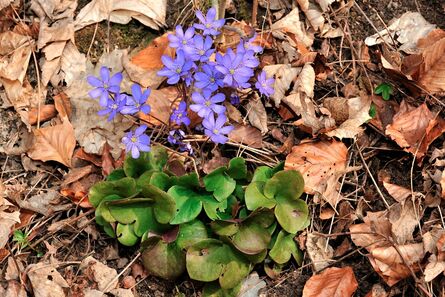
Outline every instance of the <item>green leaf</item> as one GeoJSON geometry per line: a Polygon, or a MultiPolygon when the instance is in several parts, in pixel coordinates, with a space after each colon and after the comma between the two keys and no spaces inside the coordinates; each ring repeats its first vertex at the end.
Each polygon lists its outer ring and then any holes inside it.
{"type": "Polygon", "coordinates": [[[271,199],[267,197],[263,194],[263,190],[266,183],[264,182],[258,181],[256,182],[252,182],[247,186],[245,194],[245,201],[247,209],[251,210],[252,211],[257,209],[258,208],[262,207],[269,208],[273,208],[277,202],[273,199],[271,199]]]}
{"type": "Polygon", "coordinates": [[[101,221],[103,220],[109,223],[115,222],[116,221],[114,217],[111,214],[106,203],[108,201],[110,201],[119,200],[123,198],[117,195],[109,195],[103,199],[95,211],[96,221],[101,221]]]}
{"type": "Polygon", "coordinates": [[[170,224],[179,224],[191,221],[197,217],[200,213],[202,209],[202,203],[197,194],[193,190],[180,186],[174,186],[169,189],[167,193],[175,200],[176,204],[176,214],[170,224]]]}
{"type": "Polygon", "coordinates": [[[143,174],[137,179],[137,185],[141,187],[145,185],[152,185],[156,187],[157,187],[163,191],[166,191],[171,185],[171,181],[169,176],[163,172],[161,172],[154,170],[151,170],[147,171],[143,174]]]}
{"type": "Polygon", "coordinates": [[[124,170],[121,168],[113,170],[108,176],[107,175],[106,181],[113,181],[121,179],[125,177],[126,177],[124,170]]]}
{"type": "Polygon", "coordinates": [[[225,289],[221,288],[218,282],[213,282],[209,283],[206,283],[203,289],[202,296],[205,297],[237,297],[241,288],[242,283],[239,283],[236,287],[229,289],[225,289]]]}
{"type": "Polygon", "coordinates": [[[99,182],[89,189],[89,200],[91,204],[95,207],[99,205],[103,198],[107,196],[115,194],[120,196],[124,198],[131,197],[139,193],[136,187],[136,183],[134,179],[129,177],[127,177],[114,181],[105,181],[99,182]]]}
{"type": "Polygon", "coordinates": [[[306,225],[308,216],[308,207],[306,203],[302,200],[293,200],[285,198],[277,197],[277,204],[275,208],[275,215],[281,227],[289,233],[295,234],[297,232],[304,229],[306,225]]]}
{"type": "Polygon", "coordinates": [[[144,266],[151,275],[154,275],[165,279],[172,280],[180,276],[185,270],[185,253],[177,246],[175,242],[171,243],[166,243],[159,239],[153,241],[142,253],[142,259],[144,266]]]}
{"type": "Polygon", "coordinates": [[[369,115],[371,118],[375,118],[377,114],[376,105],[373,103],[372,102],[369,110],[369,115]]]}
{"type": "Polygon", "coordinates": [[[220,167],[209,174],[203,178],[204,184],[207,191],[213,192],[214,197],[219,201],[222,201],[227,198],[232,194],[235,189],[236,185],[236,181],[232,178],[226,173],[226,167],[220,167]]]}
{"type": "Polygon", "coordinates": [[[232,242],[237,249],[242,252],[246,254],[251,255],[257,254],[267,249],[271,236],[267,229],[255,224],[241,224],[237,233],[232,236],[232,242]]]}
{"type": "Polygon", "coordinates": [[[210,225],[214,233],[221,236],[231,236],[238,232],[239,230],[239,224],[234,222],[222,221],[212,221],[210,225]]]}
{"type": "Polygon", "coordinates": [[[171,184],[190,188],[197,188],[200,186],[199,179],[198,175],[194,172],[189,174],[188,174],[177,177],[178,176],[172,176],[171,179],[171,184]]]}
{"type": "Polygon", "coordinates": [[[223,255],[225,256],[223,269],[221,275],[219,279],[220,286],[224,289],[230,289],[236,287],[242,280],[246,278],[251,270],[251,266],[247,259],[243,256],[237,251],[228,245],[224,245],[223,250],[223,255]]]}
{"type": "Polygon", "coordinates": [[[273,175],[273,172],[271,168],[267,166],[259,166],[255,171],[251,182],[265,182],[270,179],[273,175]]]}
{"type": "Polygon", "coordinates": [[[266,183],[263,190],[265,196],[272,199],[277,196],[281,196],[285,197],[289,199],[298,199],[303,192],[304,186],[304,180],[302,176],[298,171],[292,170],[288,170],[286,171],[281,171],[277,173],[270,179],[266,183]]]}
{"type": "Polygon", "coordinates": [[[199,242],[190,247],[187,251],[186,258],[186,265],[189,276],[195,280],[207,282],[213,281],[219,279],[224,265],[223,248],[223,243],[215,239],[208,239],[199,242]]]}
{"type": "Polygon", "coordinates": [[[134,232],[132,224],[122,224],[118,223],[116,229],[116,234],[118,241],[122,244],[126,246],[132,246],[136,244],[139,238],[134,232]]]}
{"type": "Polygon", "coordinates": [[[201,221],[197,220],[193,220],[193,221],[186,223],[181,224],[179,228],[179,232],[176,243],[182,249],[186,249],[190,246],[200,241],[208,238],[207,230],[205,226],[201,221]]]}
{"type": "Polygon", "coordinates": [[[130,177],[137,177],[141,175],[145,172],[152,169],[159,171],[161,171],[165,165],[168,159],[168,156],[166,150],[159,146],[152,146],[152,147],[150,152],[141,152],[139,159],[133,159],[129,154],[125,159],[123,168],[126,175],[130,177]]]}
{"type": "Polygon", "coordinates": [[[234,179],[246,179],[247,177],[247,167],[244,159],[245,158],[237,157],[230,160],[229,165],[227,170],[227,174],[234,179]]]}
{"type": "Polygon", "coordinates": [[[203,203],[204,209],[206,213],[207,216],[212,220],[213,220],[221,219],[220,212],[226,210],[226,209],[228,205],[228,199],[224,200],[221,202],[217,201],[213,196],[209,195],[202,195],[198,197],[203,203]]]}
{"type": "Polygon", "coordinates": [[[267,255],[267,250],[265,250],[257,254],[253,255],[244,255],[251,263],[256,264],[262,263],[265,259],[267,255]]]}
{"type": "Polygon", "coordinates": [[[298,255],[298,249],[297,244],[294,239],[295,235],[287,233],[282,229],[279,233],[277,238],[273,247],[269,253],[270,258],[276,262],[276,263],[281,264],[287,263],[290,259],[292,255],[298,255]]]}
{"type": "Polygon", "coordinates": [[[155,186],[151,185],[146,185],[141,188],[141,193],[144,197],[153,198],[154,200],[153,208],[155,216],[157,221],[162,224],[166,224],[170,222],[173,218],[175,216],[176,206],[175,200],[168,194],[155,186]]]}
{"type": "Polygon", "coordinates": [[[374,91],[375,94],[382,94],[382,98],[387,101],[388,101],[393,93],[393,88],[390,84],[386,83],[382,83],[376,87],[374,91]]]}

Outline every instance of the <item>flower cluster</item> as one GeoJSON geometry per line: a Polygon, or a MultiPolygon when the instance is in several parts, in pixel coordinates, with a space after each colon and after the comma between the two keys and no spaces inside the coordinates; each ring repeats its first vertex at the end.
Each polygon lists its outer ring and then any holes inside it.
{"type": "MultiPolygon", "coordinates": [[[[125,115],[133,115],[139,113],[149,114],[151,107],[146,103],[151,91],[150,89],[142,90],[141,86],[137,84],[133,84],[131,88],[131,95],[121,92],[120,87],[123,78],[122,73],[118,72],[110,77],[110,72],[108,68],[104,66],[100,68],[100,77],[88,76],[87,81],[94,89],[89,92],[90,97],[95,98],[99,98],[99,103],[102,108],[97,114],[104,116],[108,115],[108,121],[113,120],[118,113],[125,115]]],[[[140,151],[145,152],[150,151],[150,138],[145,133],[147,126],[141,125],[133,131],[128,131],[122,139],[122,143],[125,145],[127,153],[131,153],[133,158],[138,158],[140,155],[140,151]]]]}
{"type": "MultiPolygon", "coordinates": [[[[197,11],[196,15],[200,22],[187,29],[179,25],[175,29],[175,33],[168,36],[169,46],[176,49],[176,57],[163,56],[162,61],[165,67],[159,71],[158,75],[167,77],[167,84],[182,84],[189,89],[190,94],[184,95],[190,97],[191,101],[184,98],[173,112],[170,121],[175,124],[189,126],[190,120],[187,116],[187,108],[193,111],[203,119],[202,124],[204,132],[214,143],[225,144],[228,139],[227,135],[233,130],[233,126],[227,125],[226,108],[223,104],[227,99],[224,90],[231,89],[230,102],[235,105],[239,105],[239,98],[236,93],[236,89],[243,89],[251,87],[250,81],[254,75],[254,70],[260,64],[256,54],[262,52],[263,48],[254,44],[256,35],[246,41],[242,39],[234,51],[230,47],[224,54],[217,52],[213,45],[215,37],[220,34],[221,29],[225,23],[224,19],[216,20],[216,9],[210,8],[205,16],[201,11],[197,11]]],[[[273,94],[273,87],[274,79],[266,77],[264,70],[259,75],[255,84],[260,93],[266,96],[273,94]]],[[[180,149],[184,146],[182,140],[186,135],[181,129],[175,129],[170,132],[168,139],[172,145],[179,145],[180,149]]]]}
{"type": "MultiPolygon", "coordinates": [[[[263,51],[262,47],[254,43],[256,35],[249,39],[242,39],[235,49],[230,48],[224,53],[218,52],[214,46],[215,37],[221,34],[221,30],[225,23],[225,19],[216,19],[216,9],[210,8],[205,16],[198,10],[195,16],[201,21],[186,29],[179,25],[175,29],[175,33],[168,36],[169,46],[175,49],[176,55],[172,57],[164,55],[161,59],[164,66],[157,75],[167,77],[167,84],[178,85],[178,89],[182,90],[183,98],[172,111],[170,118],[170,126],[176,127],[168,133],[167,141],[172,145],[178,146],[179,150],[194,154],[190,142],[184,141],[186,135],[181,126],[188,127],[192,123],[188,115],[188,110],[195,112],[202,120],[202,125],[198,125],[194,129],[201,131],[215,143],[220,144],[226,143],[228,139],[227,135],[233,130],[233,126],[227,124],[226,108],[224,104],[228,93],[228,101],[235,106],[241,104],[237,91],[252,87],[253,83],[261,94],[268,97],[273,94],[274,78],[268,78],[264,70],[257,76],[256,80],[252,81],[256,69],[260,63],[256,55],[263,51]]],[[[93,98],[98,98],[102,109],[97,113],[102,116],[108,116],[108,121],[113,120],[117,114],[128,115],[133,115],[139,113],[149,114],[151,109],[147,103],[151,90],[143,90],[140,85],[134,84],[131,88],[131,94],[121,92],[120,85],[123,78],[122,73],[116,73],[112,75],[107,67],[101,67],[99,77],[87,76],[88,83],[95,88],[88,93],[93,98]]],[[[145,133],[148,126],[142,125],[132,131],[127,132],[122,140],[127,152],[131,154],[133,158],[138,158],[141,151],[146,152],[150,150],[150,138],[145,133]]]]}

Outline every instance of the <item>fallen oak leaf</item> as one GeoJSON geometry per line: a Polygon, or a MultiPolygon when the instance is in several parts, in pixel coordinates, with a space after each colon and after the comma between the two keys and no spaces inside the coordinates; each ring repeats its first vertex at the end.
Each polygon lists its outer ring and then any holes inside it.
{"type": "Polygon", "coordinates": [[[387,126],[385,131],[386,135],[390,136],[400,147],[416,156],[417,162],[421,162],[428,149],[429,145],[445,131],[445,120],[437,115],[435,115],[430,111],[425,103],[416,108],[407,104],[405,101],[403,101],[397,114],[394,116],[393,123],[387,126]]]}
{"type": "Polygon", "coordinates": [[[341,142],[333,140],[329,141],[305,142],[293,147],[291,153],[286,157],[285,166],[285,170],[294,169],[300,171],[304,178],[305,182],[304,191],[309,194],[319,193],[334,209],[338,202],[342,199],[342,195],[337,191],[338,181],[341,176],[346,173],[348,148],[341,142]]]}
{"type": "Polygon", "coordinates": [[[356,290],[358,286],[357,280],[356,280],[353,269],[349,267],[336,268],[338,267],[332,267],[325,270],[321,273],[313,276],[307,281],[303,289],[303,297],[345,297],[352,296],[356,290]]]}
{"type": "Polygon", "coordinates": [[[67,119],[64,119],[62,124],[36,129],[33,130],[34,140],[32,147],[28,150],[28,156],[33,159],[44,161],[44,162],[52,160],[63,164],[68,167],[71,167],[71,163],[72,157],[76,143],[73,126],[71,124],[67,119]]]}

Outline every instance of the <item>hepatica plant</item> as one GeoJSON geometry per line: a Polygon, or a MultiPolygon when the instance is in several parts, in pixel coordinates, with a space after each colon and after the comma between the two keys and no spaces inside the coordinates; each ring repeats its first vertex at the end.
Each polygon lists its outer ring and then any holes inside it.
{"type": "MultiPolygon", "coordinates": [[[[264,71],[260,72],[254,80],[255,70],[259,65],[259,61],[256,55],[264,49],[254,43],[256,36],[240,40],[235,50],[230,48],[224,53],[217,51],[214,44],[215,40],[225,23],[224,19],[217,20],[215,8],[211,8],[205,16],[200,10],[195,14],[199,22],[188,29],[178,25],[173,33],[168,36],[169,46],[175,49],[174,57],[162,56],[163,68],[158,72],[158,76],[164,76],[168,84],[176,85],[181,95],[179,104],[171,111],[170,126],[174,128],[168,133],[167,141],[173,146],[177,146],[180,151],[187,151],[192,154],[192,148],[189,143],[183,141],[186,135],[183,131],[190,125],[191,121],[188,114],[190,110],[202,118],[202,130],[212,143],[223,144],[228,140],[227,135],[234,129],[228,122],[224,102],[239,103],[238,93],[244,89],[254,87],[264,96],[270,96],[274,91],[273,87],[274,79],[267,77],[264,71]]],[[[109,122],[119,113],[126,115],[133,115],[139,112],[150,113],[150,107],[147,103],[151,89],[143,90],[136,84],[131,87],[131,94],[120,93],[120,85],[122,78],[122,73],[110,74],[108,68],[103,66],[100,71],[100,77],[89,76],[88,81],[94,88],[90,93],[91,97],[99,99],[99,103],[103,108],[98,114],[108,116],[109,122]]],[[[145,129],[138,128],[132,132],[128,132],[122,139],[127,151],[136,159],[142,152],[150,151],[150,140],[145,134],[145,129]]]]}
{"type": "Polygon", "coordinates": [[[300,199],[304,186],[303,178],[300,173],[292,170],[284,171],[282,163],[273,168],[264,166],[258,167],[253,173],[248,172],[244,158],[233,158],[228,165],[221,167],[206,175],[200,180],[196,173],[177,176],[170,171],[167,164],[168,155],[162,147],[153,146],[150,152],[141,152],[139,158],[134,158],[128,155],[122,169],[117,169],[108,176],[106,180],[95,184],[89,191],[89,200],[96,209],[96,220],[108,235],[115,238],[126,247],[140,244],[144,266],[151,274],[167,279],[174,279],[185,272],[193,279],[207,283],[204,289],[204,296],[236,296],[242,281],[256,266],[265,265],[266,271],[268,267],[281,267],[293,257],[299,265],[303,259],[294,239],[297,233],[309,225],[307,204],[300,199]]]}

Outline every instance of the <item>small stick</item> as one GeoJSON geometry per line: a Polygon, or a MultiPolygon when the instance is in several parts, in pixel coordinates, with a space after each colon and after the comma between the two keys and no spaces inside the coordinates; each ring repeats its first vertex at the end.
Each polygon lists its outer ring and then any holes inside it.
{"type": "Polygon", "coordinates": [[[258,0],[253,0],[252,17],[251,24],[252,22],[252,27],[255,28],[257,27],[257,21],[258,5],[258,0]]]}

